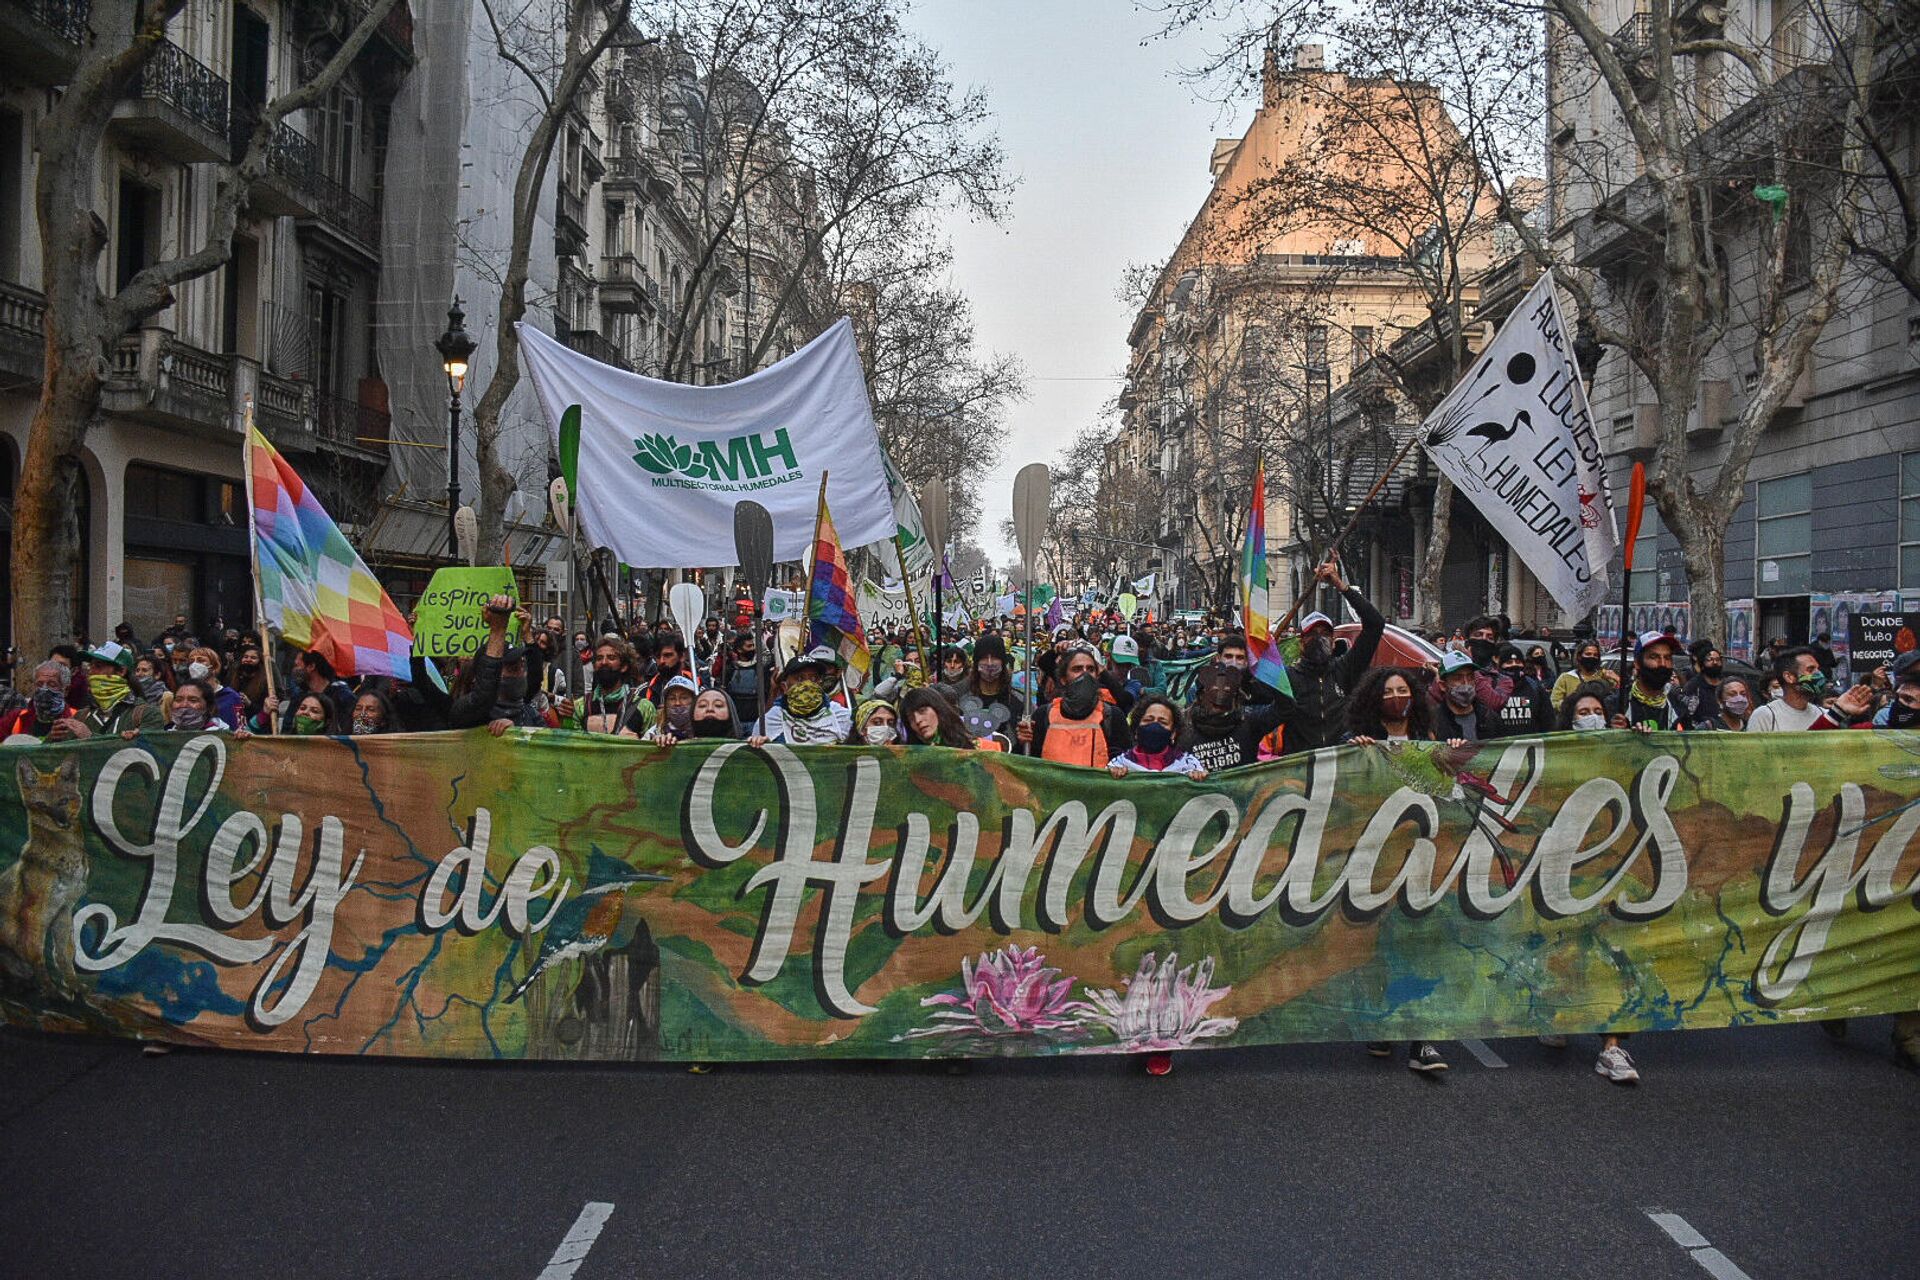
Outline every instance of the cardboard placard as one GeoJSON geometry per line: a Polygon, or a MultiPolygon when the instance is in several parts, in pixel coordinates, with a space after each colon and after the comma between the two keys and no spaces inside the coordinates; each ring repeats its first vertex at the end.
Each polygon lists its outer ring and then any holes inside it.
{"type": "Polygon", "coordinates": [[[1849,619],[1850,656],[1855,679],[1862,679],[1876,667],[1891,666],[1897,657],[1920,646],[1920,612],[1854,612],[1849,619]]]}
{"type": "MultiPolygon", "coordinates": [[[[414,649],[420,656],[430,658],[461,658],[477,653],[487,636],[484,606],[493,595],[504,594],[518,603],[518,591],[510,566],[481,566],[477,567],[448,567],[437,570],[416,605],[414,649]]],[[[512,643],[520,642],[518,619],[509,619],[509,638],[512,643]]]]}

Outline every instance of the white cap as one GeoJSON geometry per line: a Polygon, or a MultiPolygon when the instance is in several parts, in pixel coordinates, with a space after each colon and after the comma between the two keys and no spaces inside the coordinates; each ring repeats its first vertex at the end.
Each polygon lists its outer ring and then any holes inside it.
{"type": "Polygon", "coordinates": [[[1139,663],[1139,650],[1137,641],[1131,635],[1121,634],[1112,638],[1111,655],[1115,662],[1139,663]]]}
{"type": "Polygon", "coordinates": [[[1334,626],[1332,620],[1325,614],[1317,610],[1306,615],[1301,621],[1299,627],[1300,633],[1303,635],[1313,627],[1317,625],[1327,626],[1331,630],[1334,626]]]}

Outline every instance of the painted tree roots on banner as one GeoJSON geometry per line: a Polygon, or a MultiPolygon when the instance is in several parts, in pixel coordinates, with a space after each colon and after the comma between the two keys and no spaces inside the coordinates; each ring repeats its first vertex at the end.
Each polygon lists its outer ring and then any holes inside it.
{"type": "Polygon", "coordinates": [[[1117,1052],[1309,1041],[1716,1027],[1920,1008],[1920,737],[1906,733],[1557,735],[1456,750],[1428,744],[1336,749],[1193,783],[942,749],[655,746],[556,732],[475,734],[311,740],[180,734],[10,750],[0,801],[0,1005],[14,1023],[225,1047],[446,1057],[716,1060],[1117,1052]]]}

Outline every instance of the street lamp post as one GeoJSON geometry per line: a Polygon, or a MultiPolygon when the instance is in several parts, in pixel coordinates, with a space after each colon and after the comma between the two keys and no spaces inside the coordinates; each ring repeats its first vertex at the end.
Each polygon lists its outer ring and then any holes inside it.
{"type": "Polygon", "coordinates": [[[469,368],[469,360],[477,345],[464,329],[464,313],[457,294],[448,313],[448,328],[435,342],[447,379],[450,397],[450,413],[447,460],[447,502],[450,558],[458,562],[459,552],[456,518],[459,507],[458,452],[461,394],[469,368]]]}

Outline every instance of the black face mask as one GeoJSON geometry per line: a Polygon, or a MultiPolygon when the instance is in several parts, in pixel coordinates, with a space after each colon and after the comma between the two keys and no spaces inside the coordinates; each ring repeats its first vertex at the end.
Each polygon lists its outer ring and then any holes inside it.
{"type": "Polygon", "coordinates": [[[1658,691],[1664,689],[1670,682],[1673,674],[1671,668],[1661,667],[1641,668],[1639,675],[1640,682],[1648,689],[1652,691],[1658,691]]]}
{"type": "Polygon", "coordinates": [[[624,674],[617,668],[595,668],[593,675],[595,685],[602,689],[610,690],[616,688],[623,682],[624,674]]]}
{"type": "Polygon", "coordinates": [[[690,723],[690,735],[697,738],[731,738],[733,734],[731,724],[725,720],[711,718],[709,719],[695,719],[690,723]]]}
{"type": "Polygon", "coordinates": [[[1920,708],[1910,708],[1896,700],[1888,707],[1888,727],[1905,729],[1920,728],[1920,708]]]}
{"type": "Polygon", "coordinates": [[[1582,655],[1577,658],[1577,666],[1582,671],[1591,673],[1598,670],[1600,666],[1600,657],[1592,655],[1582,655]]]}
{"type": "Polygon", "coordinates": [[[1524,667],[1516,665],[1502,668],[1503,673],[1515,681],[1518,682],[1526,677],[1526,671],[1524,667]]]}
{"type": "Polygon", "coordinates": [[[1069,719],[1080,720],[1087,718],[1093,711],[1099,700],[1099,683],[1092,674],[1084,674],[1066,682],[1062,698],[1062,710],[1069,719]]]}
{"type": "Polygon", "coordinates": [[[1470,655],[1475,665],[1484,667],[1490,663],[1497,647],[1494,641],[1485,639],[1469,639],[1468,643],[1470,655]]]}
{"type": "Polygon", "coordinates": [[[1724,669],[1721,664],[1704,665],[1701,669],[1703,674],[1710,679],[1717,679],[1721,677],[1724,669]]]}
{"type": "Polygon", "coordinates": [[[1302,658],[1307,663],[1317,665],[1324,664],[1331,660],[1333,653],[1332,641],[1326,635],[1316,634],[1307,638],[1302,645],[1302,658]]]}

